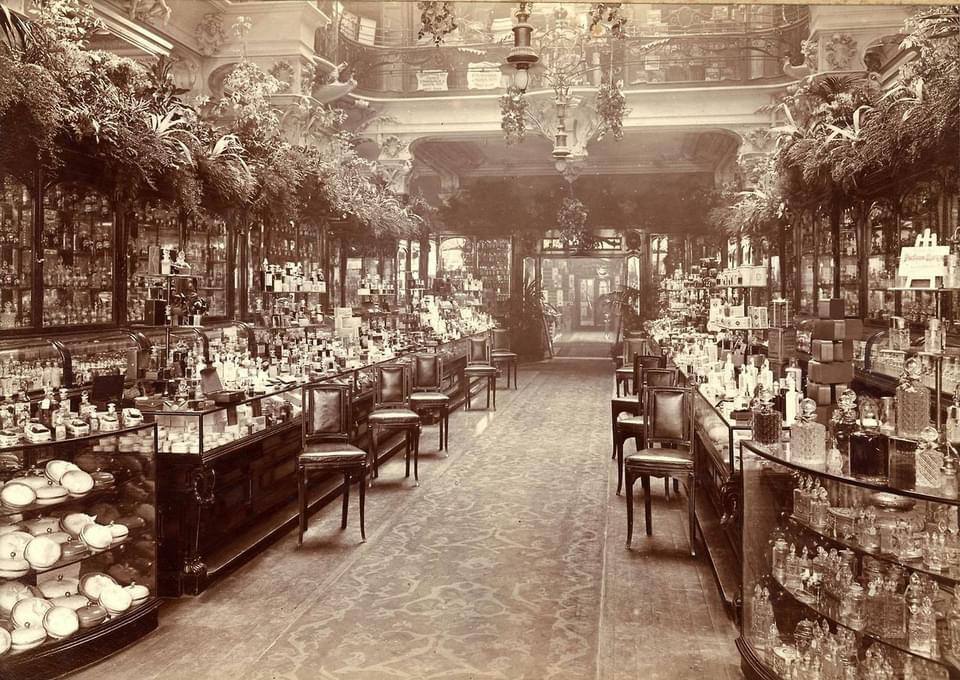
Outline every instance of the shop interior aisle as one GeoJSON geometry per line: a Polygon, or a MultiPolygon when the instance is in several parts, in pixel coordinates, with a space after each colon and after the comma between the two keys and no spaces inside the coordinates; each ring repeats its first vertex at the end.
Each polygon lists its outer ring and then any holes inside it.
{"type": "Polygon", "coordinates": [[[331,504],[312,520],[303,548],[297,551],[295,532],[201,596],[168,602],[161,612],[160,629],[134,647],[74,677],[85,680],[209,678],[500,679],[740,678],[733,625],[725,616],[708,566],[687,556],[684,498],[664,499],[661,484],[654,503],[655,537],[635,539],[633,551],[624,550],[625,508],[614,492],[617,478],[609,460],[609,398],[613,387],[610,363],[559,359],[525,367],[520,391],[504,391],[496,412],[457,412],[451,419],[451,456],[436,455],[433,432],[424,433],[420,488],[403,478],[402,460],[389,461],[367,498],[367,543],[359,544],[355,493],[348,530],[339,531],[339,503],[331,504]]]}

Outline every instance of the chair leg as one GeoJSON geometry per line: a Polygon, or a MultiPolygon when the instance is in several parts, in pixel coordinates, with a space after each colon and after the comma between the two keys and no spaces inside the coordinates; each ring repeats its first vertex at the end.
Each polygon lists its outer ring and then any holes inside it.
{"type": "Polygon", "coordinates": [[[652,503],[650,477],[647,475],[641,475],[641,482],[644,492],[644,500],[646,535],[652,536],[652,503]]]}
{"type": "Polygon", "coordinates": [[[627,510],[627,532],[626,547],[629,549],[631,545],[633,529],[634,514],[633,503],[633,486],[635,479],[634,475],[628,471],[626,475],[626,490],[625,490],[627,510]]]}
{"type": "Polygon", "coordinates": [[[299,522],[298,547],[302,546],[303,538],[306,528],[306,495],[305,491],[306,481],[306,470],[302,465],[298,465],[297,478],[298,476],[298,490],[299,522]]]}
{"type": "Polygon", "coordinates": [[[513,369],[514,375],[513,386],[514,390],[518,390],[518,361],[515,360],[513,364],[513,369]]]}
{"type": "Polygon", "coordinates": [[[665,496],[668,501],[670,500],[670,478],[665,476],[664,480],[665,492],[665,496]]]}
{"type": "Polygon", "coordinates": [[[362,468],[359,475],[360,484],[359,482],[359,511],[361,535],[362,542],[366,541],[365,534],[365,492],[364,471],[362,468]]]}
{"type": "Polygon", "coordinates": [[[378,478],[379,467],[377,458],[378,450],[378,430],[376,426],[370,427],[371,445],[371,465],[372,467],[369,484],[372,487],[374,479],[378,478]]]}
{"type": "Polygon", "coordinates": [[[449,450],[449,407],[444,405],[444,411],[443,415],[444,423],[444,450],[448,452],[449,450]]]}
{"type": "Polygon", "coordinates": [[[493,396],[492,394],[493,400],[493,410],[496,411],[496,405],[497,387],[496,380],[494,377],[493,384],[493,396]]]}
{"type": "Polygon", "coordinates": [[[413,451],[414,471],[415,485],[419,487],[418,469],[419,447],[419,443],[421,430],[418,425],[414,433],[414,444],[413,451]]]}
{"type": "Polygon", "coordinates": [[[623,449],[624,439],[618,433],[615,444],[618,473],[618,482],[616,495],[620,496],[621,492],[623,479],[623,449]]]}
{"type": "MultiPolygon", "coordinates": [[[[488,376],[486,383],[486,409],[490,411],[491,387],[491,377],[488,376]]],[[[492,379],[493,384],[495,384],[496,376],[494,375],[492,379]]]]}
{"type": "Polygon", "coordinates": [[[690,540],[690,552],[692,557],[696,557],[696,527],[695,504],[696,488],[695,475],[691,473],[687,477],[688,513],[690,540]]]}
{"type": "Polygon", "coordinates": [[[411,433],[409,429],[404,430],[404,440],[405,472],[405,478],[408,478],[410,474],[410,464],[411,442],[411,433]]]}
{"type": "Polygon", "coordinates": [[[350,476],[349,472],[344,472],[344,482],[342,510],[341,530],[345,530],[347,526],[348,511],[349,503],[350,476]]]}
{"type": "Polygon", "coordinates": [[[673,479],[673,487],[674,493],[680,494],[679,493],[679,483],[677,479],[673,479]]]}
{"type": "Polygon", "coordinates": [[[615,407],[611,405],[611,430],[613,437],[613,442],[612,459],[616,458],[617,453],[616,449],[617,425],[617,418],[618,414],[615,407]]]}

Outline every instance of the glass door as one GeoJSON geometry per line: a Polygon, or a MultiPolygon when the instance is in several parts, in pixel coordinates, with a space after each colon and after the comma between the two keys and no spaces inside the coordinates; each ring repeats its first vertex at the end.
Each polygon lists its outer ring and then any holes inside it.
{"type": "Polygon", "coordinates": [[[886,201],[878,201],[869,206],[867,217],[867,232],[868,236],[867,253],[867,283],[868,301],[867,318],[885,321],[895,314],[895,294],[889,290],[894,284],[899,254],[899,242],[896,215],[892,205],[886,201]]]}
{"type": "Polygon", "coordinates": [[[860,287],[859,266],[858,223],[856,211],[852,208],[845,209],[841,216],[839,235],[840,297],[844,300],[845,316],[860,318],[860,287]]]}
{"type": "Polygon", "coordinates": [[[814,288],[815,284],[814,277],[814,269],[816,254],[816,245],[815,230],[813,218],[808,212],[804,212],[801,218],[800,225],[801,238],[800,243],[800,292],[798,312],[811,314],[815,312],[814,305],[814,288]]]}
{"type": "Polygon", "coordinates": [[[34,205],[32,198],[26,187],[11,178],[0,176],[0,328],[27,327],[32,325],[31,313],[34,205]]]}
{"type": "MultiPolygon", "coordinates": [[[[920,183],[902,200],[900,214],[900,247],[914,245],[916,238],[928,229],[934,234],[938,234],[939,188],[931,183],[920,183]]],[[[903,292],[901,303],[902,314],[912,323],[924,323],[926,319],[936,314],[935,294],[927,292],[903,292]]]]}

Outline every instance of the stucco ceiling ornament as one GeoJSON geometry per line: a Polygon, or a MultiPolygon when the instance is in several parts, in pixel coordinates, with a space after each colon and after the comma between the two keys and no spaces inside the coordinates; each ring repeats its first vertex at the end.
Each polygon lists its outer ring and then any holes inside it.
{"type": "Polygon", "coordinates": [[[404,142],[398,135],[386,135],[380,143],[380,150],[381,158],[396,159],[402,155],[405,157],[409,155],[409,143],[404,142]]]}
{"type": "Polygon", "coordinates": [[[212,56],[218,53],[226,40],[226,34],[223,27],[223,15],[219,13],[206,13],[197,25],[195,29],[195,35],[198,45],[198,51],[205,56],[212,56]]]}
{"type": "Polygon", "coordinates": [[[824,58],[829,68],[833,70],[847,70],[851,68],[851,63],[857,52],[857,41],[849,33],[834,33],[824,42],[823,49],[824,58]]]}

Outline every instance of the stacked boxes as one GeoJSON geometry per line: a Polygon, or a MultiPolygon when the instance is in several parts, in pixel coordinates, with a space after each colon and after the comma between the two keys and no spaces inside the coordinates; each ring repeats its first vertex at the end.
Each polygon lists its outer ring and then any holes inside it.
{"type": "Polygon", "coordinates": [[[861,337],[863,328],[861,319],[844,319],[844,304],[842,299],[820,300],[818,307],[818,320],[815,322],[811,337],[811,351],[812,357],[808,365],[808,377],[806,396],[816,401],[818,406],[827,406],[836,402],[838,397],[854,378],[853,355],[853,339],[861,337]]]}

